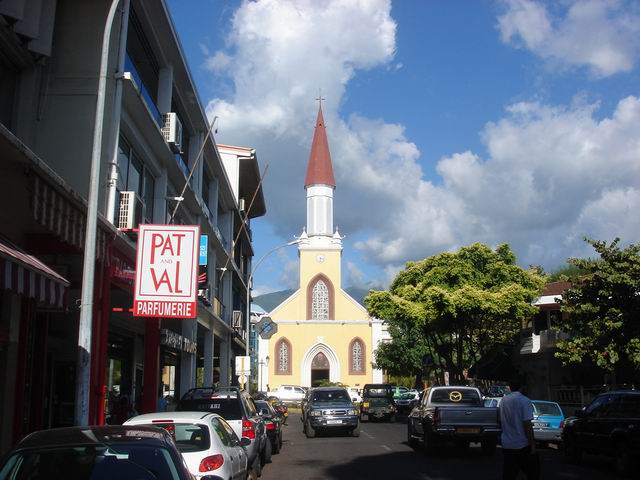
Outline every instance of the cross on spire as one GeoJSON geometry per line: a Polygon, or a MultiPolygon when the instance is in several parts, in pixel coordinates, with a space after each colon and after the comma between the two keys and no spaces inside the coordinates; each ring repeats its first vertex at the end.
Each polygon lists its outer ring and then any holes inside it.
{"type": "Polygon", "coordinates": [[[316,99],[319,103],[319,107],[321,110],[322,106],[322,101],[327,99],[324,98],[323,96],[322,98],[321,89],[319,89],[318,97],[316,99]]]}

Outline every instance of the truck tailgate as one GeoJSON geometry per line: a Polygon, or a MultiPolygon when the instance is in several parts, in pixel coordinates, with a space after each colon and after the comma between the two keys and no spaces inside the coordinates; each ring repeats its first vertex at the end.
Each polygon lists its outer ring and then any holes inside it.
{"type": "Polygon", "coordinates": [[[490,427],[495,428],[498,424],[498,409],[486,407],[451,408],[447,407],[438,407],[439,419],[439,424],[449,426],[463,426],[490,427]]]}

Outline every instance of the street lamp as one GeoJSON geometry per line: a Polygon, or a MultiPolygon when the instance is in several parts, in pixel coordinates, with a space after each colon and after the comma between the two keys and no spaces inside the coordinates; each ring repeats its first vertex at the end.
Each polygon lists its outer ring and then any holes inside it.
{"type": "MultiPolygon", "coordinates": [[[[250,357],[250,315],[251,291],[253,278],[256,271],[262,262],[270,255],[274,252],[285,247],[298,244],[302,241],[300,239],[296,239],[285,244],[280,245],[273,248],[264,254],[259,260],[253,268],[248,278],[246,285],[247,290],[246,297],[246,320],[245,324],[246,338],[245,356],[250,357]]],[[[246,390],[249,390],[248,385],[246,390]]]]}
{"type": "Polygon", "coordinates": [[[264,391],[263,382],[263,373],[262,368],[263,366],[268,367],[269,363],[270,357],[267,355],[264,359],[260,360],[259,364],[260,366],[260,391],[264,391]]]}

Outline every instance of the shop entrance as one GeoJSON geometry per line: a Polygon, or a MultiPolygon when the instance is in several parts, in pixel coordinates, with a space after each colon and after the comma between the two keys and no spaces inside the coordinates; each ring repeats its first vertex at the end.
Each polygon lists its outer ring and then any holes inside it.
{"type": "Polygon", "coordinates": [[[329,360],[323,352],[318,352],[315,356],[312,361],[311,368],[311,386],[315,387],[320,385],[322,381],[328,381],[330,378],[330,367],[329,360]]]}

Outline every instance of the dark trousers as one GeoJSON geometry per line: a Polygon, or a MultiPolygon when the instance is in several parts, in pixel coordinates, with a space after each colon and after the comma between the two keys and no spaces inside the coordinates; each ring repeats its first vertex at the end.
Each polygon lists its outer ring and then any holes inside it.
{"type": "Polygon", "coordinates": [[[527,480],[539,480],[540,472],[539,458],[537,454],[531,454],[529,446],[522,449],[503,449],[503,480],[516,480],[520,471],[525,473],[527,480]]]}

